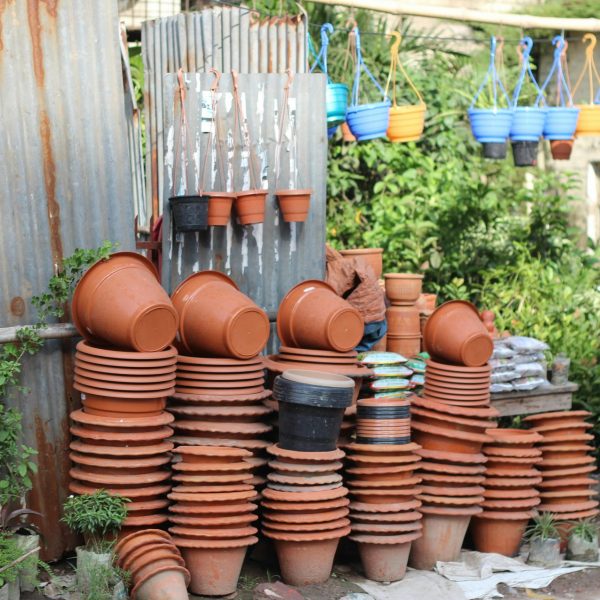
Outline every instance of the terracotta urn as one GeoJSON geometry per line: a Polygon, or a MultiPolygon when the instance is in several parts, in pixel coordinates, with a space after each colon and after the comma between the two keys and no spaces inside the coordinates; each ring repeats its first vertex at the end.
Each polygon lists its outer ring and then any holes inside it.
{"type": "Polygon", "coordinates": [[[339,251],[344,258],[352,258],[366,266],[367,265],[371,267],[377,280],[380,279],[382,275],[383,267],[383,248],[357,248],[355,249],[348,249],[339,251]]]}
{"type": "Polygon", "coordinates": [[[309,189],[302,189],[300,190],[278,190],[274,193],[278,199],[280,209],[282,213],[285,222],[303,222],[307,219],[310,207],[310,201],[313,190],[309,189]]]}
{"type": "Polygon", "coordinates": [[[386,273],[384,276],[386,294],[392,305],[399,305],[408,306],[413,305],[417,302],[422,290],[423,275],[406,273],[386,273]]]}
{"type": "Polygon", "coordinates": [[[76,286],[72,302],[72,315],[75,326],[81,335],[89,341],[140,352],[151,352],[163,350],[173,341],[177,330],[178,320],[177,314],[166,293],[159,283],[157,271],[150,261],[138,254],[129,252],[120,252],[91,266],[76,286]]]}
{"type": "Polygon", "coordinates": [[[179,332],[181,342],[186,351],[192,354],[204,354],[241,359],[248,359],[254,357],[265,347],[269,334],[269,321],[265,312],[239,291],[235,283],[224,274],[214,271],[205,271],[191,275],[178,286],[172,296],[173,303],[180,317],[179,332]]]}

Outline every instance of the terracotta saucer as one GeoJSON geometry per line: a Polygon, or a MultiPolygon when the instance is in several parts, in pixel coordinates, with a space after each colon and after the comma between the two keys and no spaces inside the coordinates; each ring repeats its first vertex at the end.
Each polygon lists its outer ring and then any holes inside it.
{"type": "Polygon", "coordinates": [[[486,477],[484,485],[485,489],[494,488],[518,488],[537,485],[542,481],[542,477],[536,476],[538,477],[486,477]]]}
{"type": "Polygon", "coordinates": [[[303,502],[273,501],[264,498],[261,502],[262,508],[274,511],[280,511],[285,513],[292,512],[316,513],[346,507],[351,503],[347,497],[341,497],[330,500],[303,502]]]}
{"type": "Polygon", "coordinates": [[[349,537],[352,541],[370,543],[377,543],[377,539],[381,540],[379,543],[390,544],[404,543],[416,539],[422,535],[421,531],[423,527],[419,521],[415,523],[399,524],[364,524],[352,523],[352,533],[349,537]]]}
{"type": "Polygon", "coordinates": [[[445,414],[430,410],[417,407],[413,407],[411,410],[413,420],[420,420],[426,422],[435,421],[431,424],[439,424],[436,426],[443,426],[444,423],[452,423],[457,425],[461,425],[475,429],[484,430],[489,429],[495,426],[495,422],[486,419],[476,418],[468,418],[461,416],[457,416],[445,414]]]}
{"type": "Polygon", "coordinates": [[[76,356],[75,363],[75,368],[80,369],[97,374],[102,374],[112,376],[126,376],[137,377],[169,375],[175,376],[176,368],[174,364],[161,367],[149,368],[127,367],[122,367],[105,365],[101,365],[94,362],[89,362],[81,358],[81,356],[76,356]]]}
{"type": "Polygon", "coordinates": [[[199,484],[208,484],[231,483],[249,482],[252,477],[251,472],[245,472],[237,473],[220,474],[197,474],[177,473],[172,476],[172,478],[175,482],[179,482],[199,484]]]}
{"type": "Polygon", "coordinates": [[[229,382],[244,382],[253,381],[259,379],[264,379],[264,371],[260,370],[243,373],[235,373],[213,374],[198,373],[190,371],[184,371],[178,368],[177,373],[177,380],[179,385],[187,385],[196,386],[195,382],[204,387],[221,387],[229,382]],[[209,384],[219,384],[214,386],[209,384]]]}
{"type": "Polygon", "coordinates": [[[224,421],[225,422],[213,421],[203,421],[188,419],[177,419],[173,424],[174,429],[186,432],[201,432],[235,434],[257,436],[267,433],[272,430],[272,426],[259,422],[252,423],[224,421]]]}
{"type": "Polygon", "coordinates": [[[72,420],[85,425],[94,425],[103,427],[120,428],[142,428],[157,427],[169,424],[174,421],[174,417],[166,411],[157,416],[147,417],[114,417],[100,416],[87,413],[83,410],[79,409],[70,413],[70,417],[72,420]]]}
{"type": "Polygon", "coordinates": [[[144,385],[151,384],[159,384],[167,382],[172,386],[175,379],[175,372],[171,373],[156,375],[143,375],[135,376],[127,375],[105,374],[75,366],[74,372],[78,378],[98,381],[97,385],[104,387],[104,383],[119,383],[144,385]]]}
{"type": "Polygon", "coordinates": [[[247,367],[253,365],[263,365],[263,358],[259,355],[250,359],[217,358],[203,357],[193,357],[180,354],[177,357],[177,363],[183,365],[192,365],[202,367],[247,367]]]}
{"type": "Polygon", "coordinates": [[[281,473],[294,473],[303,474],[326,473],[334,472],[340,470],[343,464],[339,461],[334,461],[323,463],[295,463],[276,460],[272,460],[268,463],[270,468],[281,473]]]}
{"type": "Polygon", "coordinates": [[[333,489],[311,492],[304,491],[298,492],[282,491],[269,488],[265,488],[262,492],[263,497],[273,501],[286,502],[311,502],[331,500],[346,496],[348,492],[347,488],[342,486],[333,489]]]}
{"type": "Polygon", "coordinates": [[[389,523],[407,523],[412,524],[421,520],[423,516],[418,512],[409,510],[395,513],[376,513],[352,511],[350,515],[352,522],[380,523],[384,524],[389,523]]]}
{"type": "Polygon", "coordinates": [[[173,443],[167,441],[152,445],[134,446],[120,445],[110,445],[92,444],[79,440],[75,440],[70,443],[69,447],[75,451],[84,454],[115,457],[138,457],[162,455],[171,451],[174,447],[173,443]]]}
{"type": "MultiPolygon", "coordinates": [[[[325,364],[311,363],[310,370],[316,371],[331,372],[341,375],[345,375],[351,377],[367,377],[373,373],[371,369],[353,364],[325,364]]],[[[265,362],[266,368],[275,373],[281,373],[287,370],[294,369],[306,369],[306,363],[298,361],[290,361],[280,360],[277,355],[270,355],[265,357],[265,362]]]]}
{"type": "Polygon", "coordinates": [[[191,494],[220,493],[229,492],[241,492],[253,490],[253,486],[246,483],[207,484],[196,484],[185,482],[172,488],[172,493],[191,494]]]}
{"type": "Polygon", "coordinates": [[[214,391],[220,394],[223,389],[227,390],[246,389],[259,386],[263,388],[265,380],[262,375],[255,378],[248,378],[241,380],[217,381],[211,381],[183,378],[178,373],[176,380],[176,387],[185,387],[200,391],[194,393],[208,394],[214,391]]]}
{"type": "Polygon", "coordinates": [[[346,451],[351,453],[370,454],[397,454],[397,455],[415,452],[421,448],[419,445],[411,442],[406,444],[398,445],[376,445],[352,443],[345,447],[346,451]]]}
{"type": "Polygon", "coordinates": [[[113,391],[128,393],[134,393],[145,392],[148,397],[148,392],[152,392],[154,396],[163,396],[168,394],[168,390],[172,389],[173,385],[173,378],[169,377],[167,381],[153,384],[147,383],[119,383],[112,381],[101,381],[96,379],[92,379],[75,374],[74,378],[76,389],[83,391],[88,391],[83,389],[84,387],[96,390],[97,394],[99,389],[107,395],[113,395],[113,391]]]}
{"type": "Polygon", "coordinates": [[[318,523],[281,523],[263,518],[260,525],[270,531],[281,531],[293,533],[298,532],[317,532],[338,529],[341,527],[348,527],[350,524],[350,520],[346,518],[343,518],[332,521],[326,521],[318,523]]]}
{"type": "Polygon", "coordinates": [[[79,494],[92,494],[99,489],[105,489],[109,494],[120,495],[128,499],[156,497],[163,495],[169,492],[171,488],[170,484],[164,484],[158,485],[137,487],[115,486],[108,486],[100,484],[96,485],[92,484],[82,483],[78,481],[72,481],[69,485],[69,489],[72,493],[79,494]]]}
{"type": "Polygon", "coordinates": [[[207,538],[222,539],[238,539],[254,535],[259,531],[255,527],[250,526],[237,528],[232,527],[214,528],[207,529],[194,527],[189,527],[177,525],[169,527],[169,531],[173,536],[197,539],[207,538]]]}
{"type": "Polygon", "coordinates": [[[130,392],[111,389],[110,391],[103,388],[93,387],[76,382],[75,382],[73,387],[81,392],[95,396],[109,396],[113,398],[138,399],[145,399],[149,397],[165,397],[169,396],[173,393],[175,388],[168,388],[157,391],[152,389],[151,394],[147,391],[130,392]]]}
{"type": "Polygon", "coordinates": [[[172,467],[174,471],[192,474],[199,472],[204,474],[211,473],[220,474],[234,472],[245,472],[250,473],[250,465],[244,461],[232,463],[208,463],[186,462],[181,462],[173,463],[172,467]]]}
{"type": "Polygon", "coordinates": [[[215,493],[204,493],[200,494],[194,493],[179,493],[173,492],[167,495],[168,499],[173,501],[187,503],[191,503],[199,505],[204,505],[205,503],[222,502],[230,502],[247,500],[254,497],[255,493],[253,489],[248,491],[215,493]]]}
{"type": "Polygon", "coordinates": [[[272,472],[267,475],[268,482],[269,481],[282,484],[287,484],[305,486],[309,486],[334,483],[340,483],[342,480],[342,476],[337,473],[323,474],[306,476],[290,475],[284,475],[276,472],[272,472]]]}
{"type": "Polygon", "coordinates": [[[349,506],[352,514],[355,512],[366,513],[400,513],[404,511],[413,511],[416,509],[420,510],[422,504],[420,500],[412,499],[406,502],[390,503],[379,503],[351,502],[349,506]]]}
{"type": "Polygon", "coordinates": [[[463,516],[473,516],[483,512],[483,508],[477,505],[460,507],[458,506],[431,506],[423,505],[420,509],[426,519],[427,515],[463,516]]]}
{"type": "Polygon", "coordinates": [[[252,513],[258,509],[256,504],[249,502],[237,502],[220,502],[207,504],[203,504],[199,506],[181,503],[174,503],[169,506],[169,511],[179,514],[186,515],[198,515],[202,516],[222,514],[233,515],[252,513]]]}
{"type": "Polygon", "coordinates": [[[574,467],[579,466],[588,465],[595,462],[595,458],[592,456],[586,456],[558,459],[544,459],[540,466],[542,470],[559,468],[560,467],[574,467]]]}
{"type": "Polygon", "coordinates": [[[520,488],[504,489],[497,489],[487,488],[483,494],[486,500],[499,499],[519,499],[539,497],[539,493],[536,488],[525,487],[520,488]]]}
{"type": "Polygon", "coordinates": [[[490,398],[474,402],[472,401],[466,401],[443,399],[439,399],[437,400],[445,403],[445,404],[456,407],[469,408],[483,408],[490,407],[490,398]]]}
{"type": "Polygon", "coordinates": [[[102,458],[95,456],[88,455],[75,452],[71,452],[69,455],[70,460],[76,463],[90,466],[112,468],[135,469],[161,466],[170,463],[170,454],[165,454],[147,458],[102,458]]]}
{"type": "Polygon", "coordinates": [[[558,504],[541,504],[537,507],[539,511],[545,512],[560,513],[558,514],[592,510],[597,508],[599,504],[597,500],[588,500],[590,501],[586,501],[558,504]]]}
{"type": "Polygon", "coordinates": [[[414,454],[408,454],[399,456],[382,454],[383,455],[371,454],[354,454],[348,457],[349,460],[355,463],[359,466],[363,465],[367,466],[372,465],[401,465],[415,463],[420,463],[420,459],[418,455],[414,454]]]}
{"type": "Polygon", "coordinates": [[[375,488],[380,489],[383,491],[387,488],[391,488],[396,489],[405,487],[409,488],[414,492],[413,486],[418,485],[421,481],[421,477],[406,477],[402,475],[394,477],[388,475],[378,479],[367,479],[347,480],[346,483],[349,487],[352,493],[360,494],[363,489],[371,489],[375,488]]]}
{"type": "Polygon", "coordinates": [[[166,499],[158,499],[154,500],[148,500],[136,501],[128,502],[126,507],[128,514],[133,513],[138,513],[144,511],[155,511],[164,509],[169,506],[169,501],[166,499]]]}
{"type": "Polygon", "coordinates": [[[487,465],[488,469],[499,468],[506,468],[512,465],[521,465],[523,469],[528,466],[531,467],[535,465],[539,465],[543,459],[541,456],[535,457],[527,457],[523,458],[517,457],[510,457],[488,456],[488,461],[487,465]]]}
{"type": "Polygon", "coordinates": [[[455,388],[463,387],[468,388],[476,387],[489,388],[491,380],[490,377],[459,378],[454,376],[444,376],[439,371],[435,371],[430,369],[431,370],[426,371],[425,380],[435,385],[448,386],[455,388]]]}
{"type": "Polygon", "coordinates": [[[480,495],[476,496],[446,496],[438,495],[420,494],[418,498],[423,504],[424,506],[431,505],[469,506],[480,506],[484,500],[484,497],[480,495]]]}
{"type": "Polygon", "coordinates": [[[231,525],[249,524],[259,519],[258,514],[250,513],[236,515],[226,516],[201,517],[195,516],[184,516],[173,514],[169,515],[169,521],[175,524],[190,527],[221,527],[231,525]]]}
{"type": "Polygon", "coordinates": [[[288,512],[263,510],[262,517],[267,520],[272,524],[275,523],[284,524],[298,524],[331,522],[346,517],[349,513],[349,509],[346,507],[325,511],[314,511],[310,512],[290,511],[288,512]]]}
{"type": "Polygon", "coordinates": [[[599,493],[594,489],[592,489],[588,486],[578,490],[574,485],[573,488],[559,491],[554,491],[542,490],[540,493],[540,497],[546,502],[550,503],[549,501],[553,499],[573,498],[582,497],[594,497],[599,493]]]}
{"type": "Polygon", "coordinates": [[[123,484],[124,480],[129,485],[149,485],[164,481],[170,478],[170,471],[164,470],[159,470],[147,473],[137,474],[128,474],[124,468],[121,474],[103,473],[89,471],[82,467],[74,467],[68,472],[71,478],[81,481],[101,484],[106,485],[116,485],[123,484]]]}
{"type": "Polygon", "coordinates": [[[485,488],[481,486],[462,485],[460,486],[446,486],[442,483],[439,485],[429,485],[425,484],[421,485],[422,496],[452,496],[456,497],[473,496],[480,496],[485,492],[485,488]]]}
{"type": "Polygon", "coordinates": [[[178,363],[176,368],[178,373],[181,373],[183,377],[188,377],[192,374],[201,376],[205,375],[212,376],[216,376],[226,378],[232,375],[243,375],[249,373],[264,373],[264,366],[261,364],[253,364],[246,366],[225,366],[221,367],[217,366],[207,366],[178,363]]]}
{"type": "Polygon", "coordinates": [[[543,438],[538,434],[530,430],[499,428],[495,428],[488,433],[493,439],[493,444],[501,446],[507,446],[518,445],[527,448],[531,448],[536,443],[541,442],[543,438]]]}
{"type": "Polygon", "coordinates": [[[125,429],[121,432],[106,431],[94,429],[90,427],[76,426],[71,426],[70,431],[73,436],[96,441],[103,440],[114,442],[147,442],[147,445],[152,445],[162,440],[172,436],[173,430],[169,427],[160,427],[151,431],[140,431],[138,432],[125,429]]]}
{"type": "Polygon", "coordinates": [[[494,468],[487,467],[485,475],[491,478],[496,477],[503,477],[518,478],[523,477],[525,478],[538,477],[542,475],[537,469],[520,467],[517,465],[513,467],[497,468],[494,468]]]}
{"type": "Polygon", "coordinates": [[[592,518],[597,516],[600,512],[598,509],[592,509],[590,510],[578,511],[567,513],[560,513],[561,520],[576,520],[592,518]]]}
{"type": "Polygon", "coordinates": [[[175,449],[174,453],[181,456],[184,461],[188,462],[199,462],[203,464],[210,461],[217,462],[236,462],[240,459],[250,458],[253,454],[245,450],[227,447],[201,446],[180,446],[175,449]]]}
{"type": "MultiPolygon", "coordinates": [[[[258,538],[253,536],[237,539],[226,539],[220,540],[185,538],[174,536],[173,541],[178,547],[185,548],[200,548],[215,549],[213,550],[252,546],[258,542],[258,538]]],[[[134,589],[132,592],[132,598],[133,594],[134,589]]]]}
{"type": "Polygon", "coordinates": [[[416,462],[400,465],[395,465],[380,467],[362,467],[346,468],[345,474],[363,478],[368,477],[384,477],[388,476],[393,477],[402,474],[402,476],[410,476],[412,472],[418,469],[420,470],[422,465],[421,460],[416,462]]]}
{"type": "Polygon", "coordinates": [[[558,434],[551,437],[547,435],[543,435],[543,444],[549,446],[556,444],[571,443],[584,443],[592,441],[595,437],[591,434],[582,433],[580,434],[562,434],[558,433],[558,434]]]}
{"type": "Polygon", "coordinates": [[[171,370],[176,369],[176,357],[156,360],[115,359],[111,359],[85,354],[77,351],[75,357],[76,363],[88,365],[92,365],[97,368],[106,368],[113,372],[112,369],[138,370],[151,369],[167,369],[171,370]]]}
{"type": "Polygon", "coordinates": [[[556,420],[551,420],[550,422],[532,428],[532,430],[544,436],[544,440],[552,437],[553,432],[560,432],[555,435],[573,434],[575,433],[580,434],[586,433],[584,431],[590,429],[594,426],[586,421],[572,420],[566,420],[562,421],[556,420]]]}
{"type": "Polygon", "coordinates": [[[367,408],[384,409],[382,408],[399,409],[410,407],[410,400],[402,397],[396,398],[384,398],[370,397],[368,398],[362,398],[357,401],[357,407],[360,409],[367,408]]]}
{"type": "Polygon", "coordinates": [[[496,457],[499,458],[539,458],[541,455],[541,451],[536,448],[523,448],[517,445],[509,446],[503,446],[485,445],[482,450],[484,454],[490,458],[496,457]]]}
{"type": "Polygon", "coordinates": [[[487,462],[487,457],[480,453],[474,454],[466,454],[433,450],[429,450],[423,448],[415,452],[425,459],[438,462],[458,463],[472,465],[483,464],[487,462]]]}
{"type": "Polygon", "coordinates": [[[477,388],[457,387],[456,388],[443,385],[436,385],[430,381],[426,380],[424,388],[426,396],[434,395],[436,394],[458,399],[464,398],[468,401],[470,398],[479,399],[485,399],[489,394],[489,385],[483,386],[477,388]]]}
{"type": "Polygon", "coordinates": [[[277,356],[277,360],[282,361],[297,362],[309,364],[319,364],[335,366],[339,365],[344,366],[353,366],[357,365],[357,360],[355,357],[351,358],[341,357],[329,357],[307,356],[303,356],[280,352],[277,356]]]}
{"type": "Polygon", "coordinates": [[[442,474],[434,474],[420,471],[419,475],[424,483],[429,484],[438,484],[443,485],[444,483],[448,483],[456,485],[464,484],[475,485],[480,485],[484,482],[485,478],[483,475],[460,475],[446,473],[442,474]]]}
{"type": "Polygon", "coordinates": [[[357,351],[340,352],[334,351],[323,350],[305,349],[282,345],[280,348],[280,352],[303,356],[317,356],[339,358],[345,357],[346,358],[355,358],[359,355],[357,351]]]}
{"type": "Polygon", "coordinates": [[[140,361],[149,360],[158,360],[175,357],[177,356],[177,351],[174,346],[170,346],[163,351],[151,352],[121,351],[100,347],[83,340],[77,343],[76,350],[79,352],[90,355],[104,358],[134,360],[140,361]]]}
{"type": "Polygon", "coordinates": [[[267,451],[280,460],[297,462],[301,463],[324,462],[328,462],[341,460],[346,454],[340,449],[324,452],[307,452],[291,450],[281,448],[277,443],[268,447],[267,451]]]}
{"type": "Polygon", "coordinates": [[[154,515],[134,516],[127,516],[123,523],[123,527],[141,527],[156,526],[168,522],[168,518],[166,515],[158,514],[152,514],[154,515]]]}
{"type": "Polygon", "coordinates": [[[545,477],[543,482],[538,486],[541,491],[551,491],[555,489],[573,489],[579,486],[594,486],[598,483],[597,480],[589,477],[582,476],[578,477],[573,477],[558,478],[546,479],[545,477]]]}
{"type": "MultiPolygon", "coordinates": [[[[212,388],[190,387],[176,385],[175,390],[176,395],[192,395],[201,396],[209,399],[216,396],[223,396],[227,398],[231,398],[236,399],[236,395],[232,395],[233,388],[229,386],[222,388],[210,387],[212,388]]],[[[254,386],[242,387],[235,387],[235,394],[244,397],[261,393],[265,390],[263,384],[254,386]]]]}
{"type": "Polygon", "coordinates": [[[515,499],[505,500],[487,499],[480,505],[486,510],[526,510],[531,509],[539,505],[541,501],[539,497],[532,497],[530,498],[515,499]]]}
{"type": "Polygon", "coordinates": [[[307,485],[282,484],[269,481],[267,485],[268,489],[275,491],[279,491],[287,493],[300,493],[304,494],[331,491],[338,489],[343,486],[341,482],[327,484],[307,485]]]}
{"type": "Polygon", "coordinates": [[[421,464],[419,471],[422,476],[433,474],[447,474],[451,476],[477,476],[485,474],[486,470],[485,465],[472,465],[458,464],[438,463],[427,460],[423,460],[421,464]]]}
{"type": "Polygon", "coordinates": [[[284,532],[272,530],[263,527],[261,530],[264,536],[276,540],[292,542],[312,542],[345,537],[351,532],[350,527],[344,527],[328,531],[304,533],[298,533],[284,532]]]}
{"type": "Polygon", "coordinates": [[[480,367],[471,367],[454,365],[446,363],[439,362],[429,358],[426,362],[426,374],[429,369],[437,371],[456,373],[467,375],[480,374],[480,373],[487,374],[491,373],[491,368],[488,364],[480,367]]]}
{"type": "Polygon", "coordinates": [[[412,424],[413,432],[413,436],[418,444],[419,442],[425,449],[428,445],[430,449],[446,451],[446,443],[439,439],[444,438],[455,441],[459,440],[472,443],[473,448],[480,449],[482,444],[489,442],[490,438],[487,434],[470,432],[430,425],[413,420],[412,424]]]}
{"type": "Polygon", "coordinates": [[[524,422],[537,424],[535,423],[557,419],[570,418],[584,419],[593,416],[591,412],[584,410],[571,410],[569,411],[556,411],[529,415],[523,418],[524,422]]]}
{"type": "Polygon", "coordinates": [[[224,446],[240,448],[255,451],[266,448],[271,445],[271,442],[265,440],[253,439],[215,438],[192,436],[174,435],[170,440],[177,444],[191,446],[199,445],[214,446],[224,446]]]}
{"type": "Polygon", "coordinates": [[[584,466],[553,469],[546,469],[543,473],[544,481],[547,481],[551,479],[557,478],[561,479],[565,477],[579,476],[584,474],[593,472],[596,470],[596,466],[594,464],[590,464],[584,466]]]}
{"type": "Polygon", "coordinates": [[[472,408],[452,405],[432,399],[432,398],[413,396],[411,399],[411,404],[418,407],[442,413],[473,418],[493,418],[499,416],[499,412],[495,408],[490,406],[481,408],[476,407],[472,408]]]}
{"type": "Polygon", "coordinates": [[[462,394],[448,392],[444,392],[426,388],[425,393],[427,397],[439,400],[446,401],[462,402],[468,405],[472,402],[489,402],[490,398],[490,393],[486,392],[474,395],[462,394]]]}

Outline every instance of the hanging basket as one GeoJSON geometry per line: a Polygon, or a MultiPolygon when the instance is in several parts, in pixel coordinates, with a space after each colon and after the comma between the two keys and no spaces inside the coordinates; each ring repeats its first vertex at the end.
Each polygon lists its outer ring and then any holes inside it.
{"type": "Polygon", "coordinates": [[[391,104],[383,89],[374,77],[363,60],[360,43],[360,35],[358,27],[354,27],[353,31],[356,37],[356,47],[357,61],[351,103],[347,110],[346,119],[351,132],[358,141],[364,141],[384,137],[388,128],[391,104]],[[359,95],[360,77],[362,69],[365,71],[383,97],[382,102],[359,104],[359,95]]]}
{"type": "Polygon", "coordinates": [[[586,51],[586,58],[585,63],[579,78],[573,89],[573,95],[575,95],[587,72],[589,84],[589,104],[578,104],[577,106],[580,110],[579,116],[575,133],[576,137],[587,136],[595,136],[600,135],[600,87],[594,99],[594,80],[600,85],[600,76],[597,70],[594,59],[594,49],[597,43],[596,36],[590,33],[583,35],[582,42],[589,42],[586,51]]]}
{"type": "Polygon", "coordinates": [[[506,141],[509,136],[513,117],[513,112],[509,98],[496,70],[496,38],[492,35],[491,42],[490,61],[486,75],[472,101],[468,114],[473,135],[476,140],[484,145],[484,158],[504,158],[506,154],[506,141]],[[493,108],[475,108],[476,103],[488,79],[491,81],[493,92],[493,108]],[[498,87],[504,96],[509,107],[505,109],[498,107],[498,87]],[[485,148],[485,144],[494,144],[493,151],[485,148]]]}
{"type": "Polygon", "coordinates": [[[209,197],[208,212],[208,226],[225,226],[229,223],[233,203],[236,197],[236,194],[232,192],[209,192],[205,195],[209,197]]]}
{"type": "Polygon", "coordinates": [[[387,137],[393,142],[406,142],[419,140],[422,135],[424,127],[426,107],[421,95],[406,72],[399,60],[399,48],[401,41],[401,35],[397,32],[391,32],[395,40],[391,48],[391,66],[385,93],[386,97],[390,83],[392,87],[392,105],[390,109],[387,137]],[[398,106],[396,99],[396,68],[399,68],[407,82],[416,95],[419,101],[417,105],[398,106]]]}

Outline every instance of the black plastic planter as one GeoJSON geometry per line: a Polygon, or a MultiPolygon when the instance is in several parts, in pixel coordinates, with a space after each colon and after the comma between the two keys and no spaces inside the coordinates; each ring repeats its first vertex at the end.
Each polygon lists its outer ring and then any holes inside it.
{"type": "Polygon", "coordinates": [[[401,419],[410,417],[409,407],[390,408],[388,407],[377,408],[373,407],[360,407],[359,405],[357,412],[357,418],[382,419],[401,419]]]}
{"type": "Polygon", "coordinates": [[[411,440],[410,437],[394,438],[370,438],[357,436],[357,443],[361,444],[380,445],[401,445],[410,443],[411,440]]]}
{"type": "Polygon", "coordinates": [[[482,143],[483,151],[483,155],[485,159],[500,160],[506,158],[507,152],[507,146],[506,142],[489,142],[485,143],[482,143]]]}
{"type": "Polygon", "coordinates": [[[208,225],[208,212],[209,196],[201,195],[188,195],[184,196],[175,196],[170,198],[169,201],[171,208],[174,228],[177,233],[186,232],[194,232],[207,229],[208,225]]]}
{"type": "Polygon", "coordinates": [[[318,372],[298,370],[291,370],[276,378],[273,390],[275,399],[279,401],[279,446],[284,449],[309,452],[325,452],[335,450],[340,432],[344,411],[352,402],[354,383],[352,379],[342,376],[318,372]]]}
{"type": "Polygon", "coordinates": [[[513,157],[515,166],[520,167],[524,167],[535,166],[537,163],[537,159],[538,141],[513,141],[512,144],[513,157]]]}

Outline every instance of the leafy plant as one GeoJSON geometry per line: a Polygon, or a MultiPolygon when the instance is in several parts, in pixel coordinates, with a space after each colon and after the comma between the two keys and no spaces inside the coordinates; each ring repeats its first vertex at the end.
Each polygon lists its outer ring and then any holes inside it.
{"type": "Polygon", "coordinates": [[[582,519],[574,522],[569,534],[569,538],[577,537],[582,539],[587,542],[592,542],[598,538],[598,524],[590,519],[582,519]]]}
{"type": "Polygon", "coordinates": [[[97,564],[89,570],[86,589],[78,589],[80,600],[112,600],[114,595],[115,586],[122,580],[125,589],[128,585],[131,578],[130,573],[112,565],[107,565],[97,564]]]}
{"type": "Polygon", "coordinates": [[[527,528],[525,535],[525,539],[529,541],[536,540],[536,539],[542,541],[559,538],[560,536],[555,519],[552,513],[544,512],[533,519],[533,523],[527,528]]]}
{"type": "Polygon", "coordinates": [[[64,515],[62,519],[72,531],[83,534],[86,544],[86,549],[92,552],[101,553],[108,551],[112,545],[112,537],[120,530],[121,526],[127,515],[127,504],[129,500],[120,496],[112,495],[104,490],[99,490],[91,494],[76,496],[69,496],[64,505],[64,515]]]}

